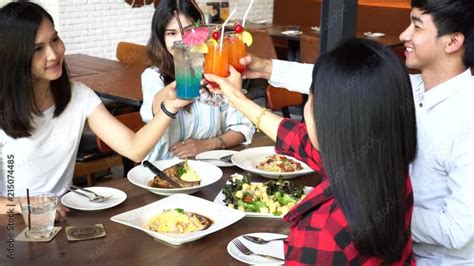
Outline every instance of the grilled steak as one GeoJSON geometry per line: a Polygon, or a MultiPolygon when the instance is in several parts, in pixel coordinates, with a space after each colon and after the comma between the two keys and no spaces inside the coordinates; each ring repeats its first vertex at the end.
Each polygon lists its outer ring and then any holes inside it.
{"type": "Polygon", "coordinates": [[[171,184],[165,180],[156,175],[153,180],[152,182],[151,180],[149,185],[153,187],[168,188],[186,188],[190,187],[199,186],[200,185],[200,181],[193,182],[189,182],[185,181],[180,178],[180,173],[184,167],[185,162],[184,161],[163,170],[164,173],[171,179],[176,182],[179,186],[180,187],[176,187],[171,184]]]}

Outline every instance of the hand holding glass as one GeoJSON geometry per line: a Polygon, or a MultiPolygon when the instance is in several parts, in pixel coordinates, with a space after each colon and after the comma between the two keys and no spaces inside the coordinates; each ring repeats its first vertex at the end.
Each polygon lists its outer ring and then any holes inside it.
{"type": "Polygon", "coordinates": [[[173,54],[175,70],[175,76],[177,83],[177,97],[181,99],[194,99],[200,96],[201,81],[202,77],[203,65],[204,58],[202,53],[195,52],[191,52],[191,47],[184,44],[180,41],[176,41],[173,46],[173,54]]]}

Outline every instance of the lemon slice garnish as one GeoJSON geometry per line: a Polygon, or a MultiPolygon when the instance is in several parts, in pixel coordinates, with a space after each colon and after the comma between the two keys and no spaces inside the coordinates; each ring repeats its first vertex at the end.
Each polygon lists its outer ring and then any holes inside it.
{"type": "Polygon", "coordinates": [[[253,38],[250,32],[246,31],[243,31],[242,34],[242,40],[247,46],[251,46],[253,42],[253,38]]]}
{"type": "Polygon", "coordinates": [[[214,47],[212,46],[217,46],[220,44],[217,42],[218,41],[212,38],[211,37],[208,41],[209,46],[214,47]]]}
{"type": "Polygon", "coordinates": [[[190,49],[190,52],[204,53],[208,53],[208,48],[206,44],[205,43],[201,43],[201,44],[194,46],[190,49]]]}

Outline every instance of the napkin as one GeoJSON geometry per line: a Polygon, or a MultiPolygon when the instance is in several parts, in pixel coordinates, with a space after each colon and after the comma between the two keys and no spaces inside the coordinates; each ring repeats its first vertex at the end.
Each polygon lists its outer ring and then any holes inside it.
{"type": "MultiPolygon", "coordinates": [[[[240,236],[239,240],[249,249],[253,252],[259,254],[264,255],[268,255],[273,256],[279,258],[283,260],[285,259],[284,254],[284,249],[283,240],[278,240],[270,242],[266,244],[257,244],[247,240],[240,236]]],[[[264,239],[268,240],[272,239],[272,237],[265,237],[264,239]]],[[[278,238],[281,236],[276,236],[273,238],[278,238]]]]}

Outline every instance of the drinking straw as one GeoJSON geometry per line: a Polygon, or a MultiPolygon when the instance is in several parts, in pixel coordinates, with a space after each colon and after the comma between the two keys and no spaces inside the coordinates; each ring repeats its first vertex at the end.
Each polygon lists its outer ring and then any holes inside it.
{"type": "Polygon", "coordinates": [[[182,39],[184,35],[184,30],[183,28],[180,20],[179,17],[177,10],[174,10],[174,14],[176,19],[178,23],[181,36],[182,39]]]}
{"type": "Polygon", "coordinates": [[[31,230],[31,214],[30,203],[29,190],[27,187],[27,196],[28,212],[28,226],[30,232],[31,230]]]}
{"type": "Polygon", "coordinates": [[[219,44],[220,46],[220,53],[222,53],[223,45],[224,33],[225,27],[230,20],[236,12],[237,8],[234,8],[228,17],[224,22],[222,25],[220,40],[219,44]]]}
{"type": "Polygon", "coordinates": [[[190,0],[190,1],[193,5],[198,11],[200,13],[201,19],[201,26],[206,26],[206,21],[205,23],[204,15],[202,11],[199,7],[195,0],[190,0]]]}
{"type": "Polygon", "coordinates": [[[245,27],[245,25],[247,17],[248,14],[255,1],[256,0],[251,0],[251,2],[250,2],[248,7],[243,17],[242,26],[245,27]]]}

